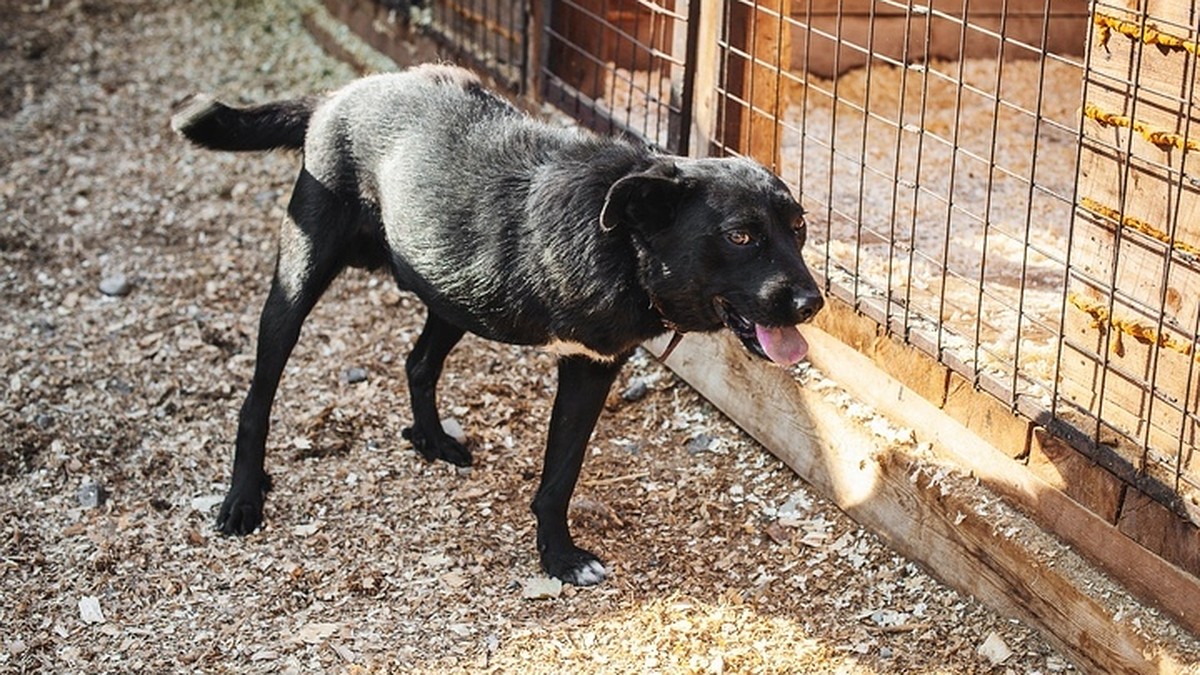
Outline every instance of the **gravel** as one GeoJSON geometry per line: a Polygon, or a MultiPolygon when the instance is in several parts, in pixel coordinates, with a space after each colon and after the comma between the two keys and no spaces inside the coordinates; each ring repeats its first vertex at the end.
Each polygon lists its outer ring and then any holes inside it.
{"type": "Polygon", "coordinates": [[[409,417],[402,365],[420,324],[420,305],[379,276],[351,272],[336,282],[310,319],[279,391],[267,458],[275,479],[263,530],[244,539],[218,536],[212,526],[228,476],[238,406],[251,375],[257,318],[274,260],[274,236],[298,162],[293,155],[218,155],[189,148],[172,136],[166,124],[173,104],[197,89],[248,103],[344,84],[353,71],[320,51],[301,26],[298,4],[273,1],[78,0],[0,4],[0,321],[3,404],[0,409],[0,669],[9,672],[139,672],[469,671],[922,673],[1045,672],[1064,663],[1038,636],[946,588],[864,532],[646,355],[636,356],[615,391],[653,383],[637,396],[615,396],[596,433],[572,514],[578,538],[603,555],[613,577],[599,588],[552,590],[537,567],[530,510],[553,388],[553,358],[537,351],[466,339],[448,361],[441,399],[476,450],[477,464],[469,471],[423,462],[400,437],[409,417]],[[123,269],[137,289],[115,300],[96,284],[123,269]],[[85,479],[103,488],[108,498],[87,509],[78,499],[85,479]],[[996,650],[980,648],[999,639],[1012,653],[995,667],[996,650]],[[371,376],[350,386],[347,364],[356,364],[371,376]],[[706,436],[704,452],[689,449],[706,436]]]}

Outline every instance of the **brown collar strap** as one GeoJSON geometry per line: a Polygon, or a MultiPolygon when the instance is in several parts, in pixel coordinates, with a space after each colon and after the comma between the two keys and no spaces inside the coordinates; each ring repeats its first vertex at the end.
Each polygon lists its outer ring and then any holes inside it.
{"type": "Polygon", "coordinates": [[[661,362],[665,362],[670,355],[675,349],[683,338],[684,334],[678,331],[675,331],[670,341],[662,354],[657,356],[657,359],[661,362]]]}

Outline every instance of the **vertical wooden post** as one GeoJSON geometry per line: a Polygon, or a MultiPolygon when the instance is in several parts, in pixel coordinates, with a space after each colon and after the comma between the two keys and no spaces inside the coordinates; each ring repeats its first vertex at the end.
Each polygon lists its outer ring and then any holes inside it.
{"type": "Polygon", "coordinates": [[[727,32],[731,48],[746,54],[730,54],[726,62],[726,85],[729,95],[724,104],[721,140],[729,148],[756,159],[773,170],[780,167],[778,120],[785,99],[782,73],[790,66],[791,45],[790,0],[743,0],[732,3],[729,8],[727,32]]]}
{"type": "Polygon", "coordinates": [[[704,3],[700,0],[689,0],[689,22],[688,31],[692,37],[691,49],[676,53],[686,53],[690,59],[691,77],[690,95],[691,107],[685,121],[691,126],[683,132],[689,134],[688,155],[695,157],[711,155],[710,145],[717,131],[716,95],[719,78],[719,46],[721,19],[721,8],[714,3],[704,3]],[[698,11],[692,11],[692,3],[696,3],[698,11]]]}

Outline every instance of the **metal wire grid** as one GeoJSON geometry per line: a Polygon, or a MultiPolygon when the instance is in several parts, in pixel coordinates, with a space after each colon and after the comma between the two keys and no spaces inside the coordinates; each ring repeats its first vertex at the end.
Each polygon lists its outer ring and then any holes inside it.
{"type": "Polygon", "coordinates": [[[523,92],[526,81],[527,67],[528,3],[524,0],[434,0],[427,11],[427,28],[438,40],[441,45],[454,53],[457,58],[467,61],[476,68],[488,73],[517,93],[523,92]]]}
{"type": "MultiPolygon", "coordinates": [[[[1115,112],[1132,121],[1129,131],[1111,140],[1084,134],[1081,149],[1117,158],[1120,190],[1114,209],[1080,208],[1079,217],[1112,233],[1111,258],[1096,271],[1076,259],[1069,261],[1070,282],[1099,292],[1103,313],[1098,317],[1099,343],[1082,344],[1066,334],[1060,346],[1058,364],[1061,369],[1065,352],[1079,355],[1096,366],[1095,403],[1089,408],[1056,396],[1055,417],[1082,412],[1092,417],[1088,432],[1097,444],[1132,447],[1137,455],[1126,457],[1135,482],[1146,476],[1165,485],[1173,495],[1154,495],[1162,501],[1178,500],[1187,493],[1194,498],[1183,508],[1195,511],[1194,496],[1200,493],[1200,466],[1192,466],[1200,428],[1197,362],[1200,316],[1194,297],[1172,298],[1172,282],[1183,276],[1200,274],[1198,243],[1175,239],[1185,224],[1180,219],[1184,193],[1200,194],[1200,174],[1189,161],[1192,148],[1186,140],[1198,134],[1191,121],[1200,118],[1196,93],[1197,68],[1195,51],[1186,61],[1182,85],[1144,76],[1151,69],[1142,65],[1148,50],[1167,51],[1145,37],[1150,29],[1177,36],[1190,36],[1194,51],[1197,27],[1142,13],[1135,21],[1123,21],[1138,33],[1130,37],[1131,63],[1118,73],[1090,68],[1085,82],[1084,101],[1090,100],[1093,91],[1114,90],[1127,92],[1126,108],[1115,112]],[[1176,155],[1136,153],[1138,131],[1132,128],[1142,116],[1141,108],[1163,107],[1178,120],[1178,128],[1164,130],[1184,140],[1176,155]],[[1170,197],[1165,221],[1141,230],[1129,226],[1145,215],[1127,209],[1138,184],[1130,179],[1136,170],[1164,177],[1170,197]],[[1137,249],[1146,251],[1162,265],[1157,287],[1151,297],[1122,283],[1119,256],[1137,249]],[[1141,326],[1151,325],[1151,334],[1137,337],[1148,346],[1145,362],[1121,363],[1122,329],[1116,318],[1124,312],[1142,318],[1141,326]],[[1136,423],[1112,424],[1117,388],[1136,389],[1141,397],[1136,423]],[[1168,388],[1162,383],[1169,378],[1177,384],[1168,388]]],[[[1126,6],[1095,2],[1092,12],[1098,17],[1126,17],[1126,6]]],[[[1115,36],[1098,21],[1091,40],[1120,40],[1125,36],[1115,36]]],[[[1068,294],[1064,296],[1062,316],[1077,310],[1068,294]]],[[[1088,105],[1083,114],[1096,117],[1097,111],[1088,105]]],[[[1142,488],[1154,493],[1154,484],[1142,488]]]]}
{"type": "MultiPolygon", "coordinates": [[[[1031,289],[1061,289],[1066,266],[1065,249],[1032,236],[1034,203],[1068,223],[1073,202],[1073,168],[1061,172],[1065,180],[1042,180],[1039,158],[1048,144],[1070,142],[1077,136],[1076,103],[1068,112],[1047,110],[1043,98],[1047,63],[1081,74],[1083,62],[1004,35],[1004,13],[997,30],[971,23],[955,13],[881,1],[869,7],[865,40],[858,42],[841,34],[846,17],[839,4],[830,31],[814,24],[813,2],[795,8],[791,16],[742,0],[766,21],[781,21],[805,38],[798,68],[779,70],[793,101],[780,115],[754,106],[753,114],[775,116],[781,143],[782,172],[821,225],[813,238],[821,253],[819,265],[831,293],[843,298],[1019,408],[1020,395],[1038,392],[1050,377],[1032,373],[1020,350],[1030,340],[1051,343],[1060,323],[1054,312],[1034,312],[1026,306],[1031,289]],[[957,30],[960,49],[985,39],[994,43],[995,57],[972,63],[974,81],[966,76],[967,61],[926,61],[915,55],[939,23],[957,30]],[[904,41],[900,54],[891,57],[874,49],[876,18],[879,7],[902,9],[904,41]],[[810,76],[803,67],[815,49],[832,49],[835,73],[846,56],[857,54],[866,61],[859,72],[826,79],[810,76]],[[1033,81],[1018,84],[1035,94],[1032,98],[1011,90],[1005,74],[1022,55],[1036,64],[1033,81]],[[1019,252],[1013,270],[989,263],[989,249],[1005,244],[1019,252]],[[1014,127],[1025,132],[1026,160],[1002,147],[1014,127]],[[1017,283],[995,284],[996,271],[1008,272],[1017,283]],[[979,132],[968,139],[963,131],[968,114],[979,132]],[[1035,255],[1040,278],[1029,275],[1035,255]],[[1008,197],[1004,203],[994,197],[1001,187],[1008,197]],[[938,120],[930,113],[939,104],[938,120]]],[[[766,68],[775,66],[739,48],[724,35],[722,51],[766,68]]],[[[736,93],[723,88],[718,95],[738,105],[751,105],[736,93]]]]}
{"type": "Polygon", "coordinates": [[[688,18],[686,2],[680,1],[683,11],[676,10],[676,0],[568,0],[552,3],[547,13],[545,55],[540,65],[545,99],[593,129],[603,133],[624,133],[639,137],[660,148],[686,154],[688,138],[684,131],[690,92],[684,92],[688,18]]]}
{"type": "MultiPolygon", "coordinates": [[[[771,118],[774,152],[758,150],[798,192],[809,212],[817,264],[828,290],[1021,413],[1066,434],[1121,477],[1177,509],[1182,493],[1196,493],[1198,470],[1186,470],[1197,441],[1196,359],[1188,359],[1184,396],[1158,387],[1160,343],[1153,344],[1149,369],[1135,373],[1113,360],[1115,331],[1106,331],[1102,348],[1072,343],[1063,330],[1068,310],[1068,280],[1082,280],[1106,294],[1108,318],[1125,306],[1153,318],[1155,335],[1174,330],[1189,342],[1173,349],[1195,355],[1200,316],[1187,316],[1188,326],[1174,322],[1162,295],[1156,304],[1140,302],[1120,286],[1115,259],[1102,279],[1071,259],[1074,218],[1098,216],[1075,211],[1085,81],[1094,76],[1084,61],[1084,31],[1075,50],[1051,51],[1052,32],[1062,30],[1047,0],[1039,12],[1018,12],[1001,1],[998,13],[977,21],[979,2],[937,7],[877,0],[861,15],[850,15],[842,2],[826,16],[812,0],[781,13],[779,2],[727,1],[721,47],[724,63],[718,111],[740,106],[746,116],[771,118]],[[1095,393],[1102,400],[1109,395],[1108,378],[1118,378],[1147,399],[1141,424],[1122,428],[1107,421],[1103,405],[1081,406],[1060,392],[1064,344],[1092,358],[1101,374],[1095,393]],[[776,71],[786,100],[758,100],[753,76],[730,88],[730,73],[745,67],[776,71]],[[800,46],[792,53],[756,53],[755,26],[783,24],[800,46]],[[1150,436],[1155,406],[1172,411],[1177,434],[1168,447],[1157,447],[1150,436]],[[729,33],[733,7],[754,15],[748,40],[729,33]],[[1039,30],[1016,37],[1007,28],[1011,18],[1037,21],[1039,30]],[[949,33],[957,44],[948,60],[939,59],[930,48],[949,33]],[[809,64],[833,54],[828,78],[811,74],[809,64]]],[[[1196,252],[1109,224],[1117,233],[1116,256],[1123,238],[1137,237],[1159,248],[1164,290],[1174,264],[1196,269],[1196,252]]],[[[1196,62],[1191,60],[1188,91],[1158,92],[1176,102],[1190,125],[1196,62]]],[[[1200,185],[1183,164],[1152,166],[1178,184],[1200,185]]],[[[713,142],[722,153],[748,152],[720,131],[713,142]]],[[[1147,90],[1135,66],[1124,85],[1134,92],[1147,90]]],[[[1179,199],[1166,232],[1176,232],[1179,199]]],[[[1125,154],[1128,169],[1129,144],[1107,150],[1125,154]]],[[[1126,220],[1123,201],[1113,220],[1126,220]]]]}

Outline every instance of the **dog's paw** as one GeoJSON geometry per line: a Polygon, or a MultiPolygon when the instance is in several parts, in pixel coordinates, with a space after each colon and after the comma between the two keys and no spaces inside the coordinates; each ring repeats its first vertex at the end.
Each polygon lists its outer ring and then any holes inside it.
{"type": "Polygon", "coordinates": [[[417,451],[428,461],[442,460],[457,466],[466,467],[472,465],[472,456],[470,450],[464,445],[443,432],[428,434],[419,427],[415,426],[402,429],[402,437],[410,442],[417,451]]]}
{"type": "Polygon", "coordinates": [[[579,586],[589,586],[601,583],[608,577],[608,572],[603,563],[594,555],[587,551],[572,546],[569,550],[556,554],[545,553],[542,558],[542,566],[549,576],[558,578],[561,582],[579,586]]]}
{"type": "Polygon", "coordinates": [[[246,535],[251,533],[261,525],[263,517],[263,506],[266,492],[270,489],[270,477],[265,477],[260,484],[249,487],[235,487],[230,489],[221,505],[215,529],[226,535],[246,535]]]}

